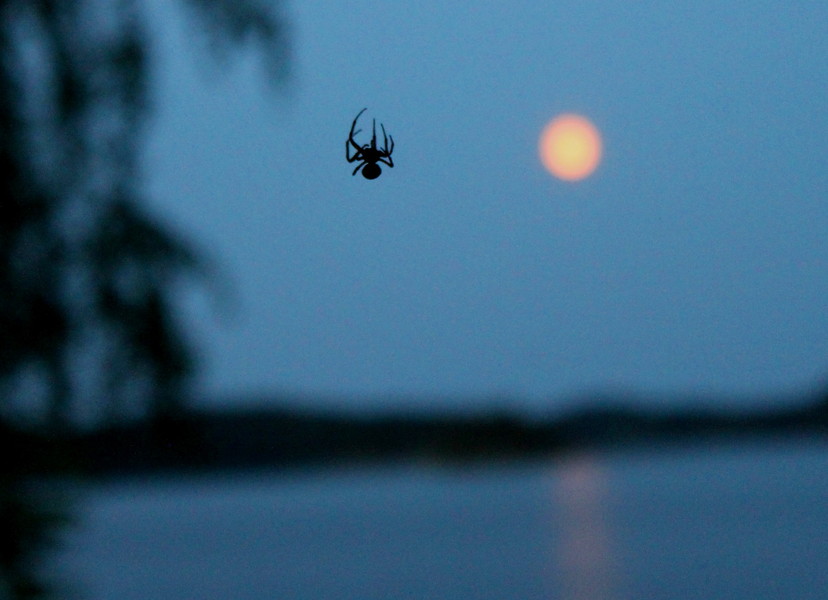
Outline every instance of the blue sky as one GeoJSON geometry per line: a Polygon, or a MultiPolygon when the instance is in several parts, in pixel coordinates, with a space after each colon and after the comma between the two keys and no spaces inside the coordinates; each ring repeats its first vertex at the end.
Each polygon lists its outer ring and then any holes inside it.
{"type": "Polygon", "coordinates": [[[294,51],[291,77],[282,88],[269,88],[261,61],[245,49],[218,65],[209,59],[204,40],[167,2],[151,3],[156,22],[156,113],[148,133],[145,173],[156,211],[216,256],[235,292],[228,308],[194,294],[184,302],[204,359],[199,388],[206,398],[294,393],[359,407],[466,406],[470,398],[510,396],[523,407],[553,411],[595,391],[758,398],[809,390],[828,380],[828,243],[828,115],[828,4],[774,2],[478,2],[472,7],[442,2],[292,2],[285,7],[294,51]],[[579,112],[594,121],[605,139],[604,160],[592,177],[579,183],[558,182],[542,169],[535,150],[542,125],[561,112],[579,112]],[[352,176],[342,148],[354,115],[364,106],[396,139],[395,165],[374,182],[352,176]]]}

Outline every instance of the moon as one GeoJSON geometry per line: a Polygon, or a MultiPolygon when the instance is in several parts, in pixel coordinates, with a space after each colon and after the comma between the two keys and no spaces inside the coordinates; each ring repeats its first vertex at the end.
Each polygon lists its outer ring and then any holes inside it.
{"type": "Polygon", "coordinates": [[[574,114],[561,114],[550,121],[544,128],[539,139],[539,156],[544,167],[554,176],[565,181],[578,181],[590,176],[600,163],[602,152],[602,143],[599,131],[587,118],[574,114]]]}

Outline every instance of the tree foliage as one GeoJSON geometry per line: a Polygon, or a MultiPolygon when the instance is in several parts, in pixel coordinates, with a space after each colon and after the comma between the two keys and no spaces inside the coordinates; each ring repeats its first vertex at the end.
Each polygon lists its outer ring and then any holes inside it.
{"type": "MultiPolygon", "coordinates": [[[[144,208],[140,179],[139,151],[144,123],[150,106],[149,32],[145,5],[136,0],[0,0],[0,369],[0,408],[7,416],[18,397],[27,394],[42,402],[52,426],[67,426],[80,399],[105,403],[102,413],[117,417],[138,407],[150,416],[174,412],[186,396],[185,387],[193,367],[192,349],[184,335],[174,301],[174,284],[184,276],[198,274],[204,264],[192,247],[144,208]]],[[[252,0],[184,0],[184,4],[219,49],[251,41],[261,47],[277,74],[285,72],[285,28],[273,5],[252,0]]]]}
{"type": "MultiPolygon", "coordinates": [[[[44,597],[48,590],[37,561],[62,519],[29,485],[34,472],[54,469],[56,459],[36,460],[44,435],[23,434],[8,424],[19,396],[31,396],[43,403],[48,431],[64,430],[72,424],[74,408],[82,401],[103,403],[102,413],[115,418],[138,411],[159,419],[175,413],[186,399],[186,384],[193,367],[192,347],[183,334],[173,287],[182,276],[208,274],[203,261],[189,244],[145,209],[140,183],[139,149],[150,98],[148,16],[139,0],[0,0],[0,532],[0,598],[28,599],[44,597]]],[[[182,0],[215,43],[224,49],[252,39],[269,57],[275,74],[283,74],[286,59],[284,27],[273,6],[252,0],[182,0]]]]}

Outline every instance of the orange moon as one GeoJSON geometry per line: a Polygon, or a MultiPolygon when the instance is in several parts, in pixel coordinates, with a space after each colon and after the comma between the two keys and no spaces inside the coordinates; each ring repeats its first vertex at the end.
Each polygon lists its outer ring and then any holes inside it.
{"type": "Polygon", "coordinates": [[[565,181],[576,181],[586,178],[594,172],[600,162],[602,154],[602,144],[601,137],[596,127],[585,117],[573,114],[562,114],[553,119],[544,127],[539,140],[539,153],[542,164],[553,175],[565,181]]]}

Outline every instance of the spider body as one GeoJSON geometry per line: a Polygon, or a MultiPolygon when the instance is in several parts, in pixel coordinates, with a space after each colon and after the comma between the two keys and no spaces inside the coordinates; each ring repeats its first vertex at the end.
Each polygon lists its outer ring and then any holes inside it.
{"type": "Polygon", "coordinates": [[[378,178],[382,171],[379,162],[393,168],[393,161],[391,157],[394,147],[393,136],[387,135],[383,123],[381,127],[383,135],[383,147],[377,147],[376,120],[373,121],[373,134],[370,144],[359,145],[354,138],[362,129],[355,130],[358,119],[367,108],[363,108],[357,115],[352,124],[348,139],[346,143],[346,159],[350,162],[359,162],[351,175],[355,175],[361,168],[363,177],[370,180],[378,178]],[[353,148],[354,154],[350,155],[353,148]]]}

